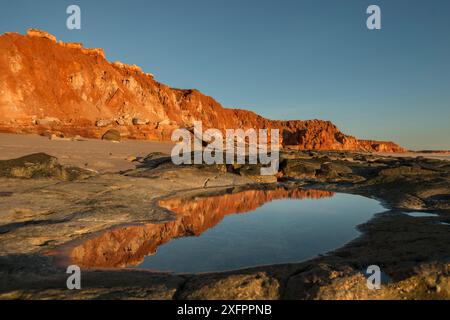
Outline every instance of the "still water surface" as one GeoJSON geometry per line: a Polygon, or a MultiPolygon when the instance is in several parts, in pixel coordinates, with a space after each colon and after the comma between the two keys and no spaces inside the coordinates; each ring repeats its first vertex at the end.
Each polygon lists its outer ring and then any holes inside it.
{"type": "Polygon", "coordinates": [[[358,236],[357,226],[369,220],[376,213],[385,211],[378,201],[355,195],[341,194],[317,190],[287,190],[280,188],[271,190],[249,190],[219,195],[187,199],[177,198],[160,201],[160,206],[176,213],[176,220],[163,223],[122,227],[105,233],[90,239],[72,249],[69,255],[73,263],[86,268],[136,268],[179,273],[194,273],[230,270],[262,265],[299,262],[324,254],[345,244],[358,236]]]}
{"type": "Polygon", "coordinates": [[[382,212],[383,208],[377,201],[360,196],[345,194],[334,194],[329,197],[275,200],[245,214],[228,215],[220,223],[197,236],[178,238],[158,247],[156,254],[147,256],[138,268],[172,271],[179,273],[194,273],[212,271],[221,271],[261,265],[298,262],[311,258],[342,246],[359,235],[356,226],[369,220],[375,213],[382,212]]]}

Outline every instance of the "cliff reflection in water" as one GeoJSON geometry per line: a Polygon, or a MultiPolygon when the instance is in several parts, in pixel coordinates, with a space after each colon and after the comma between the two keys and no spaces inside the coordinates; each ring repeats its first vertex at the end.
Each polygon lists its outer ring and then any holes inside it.
{"type": "Polygon", "coordinates": [[[125,227],[108,232],[87,241],[71,250],[69,255],[72,263],[84,268],[121,268],[140,265],[146,256],[154,254],[158,247],[176,238],[194,236],[198,236],[221,222],[225,216],[232,214],[240,214],[253,211],[265,204],[274,200],[289,199],[319,199],[329,197],[333,197],[334,193],[326,191],[314,190],[286,190],[282,188],[271,190],[249,190],[236,193],[190,199],[177,198],[161,201],[159,205],[178,214],[176,220],[160,224],[148,224],[140,226],[133,226],[125,227]]]}

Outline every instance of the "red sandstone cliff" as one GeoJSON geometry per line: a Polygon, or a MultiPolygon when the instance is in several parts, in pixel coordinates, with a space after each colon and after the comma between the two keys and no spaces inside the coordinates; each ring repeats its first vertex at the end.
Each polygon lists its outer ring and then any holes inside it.
{"type": "Polygon", "coordinates": [[[70,43],[58,42],[54,36],[38,30],[29,30],[26,36],[15,33],[7,33],[0,36],[0,131],[19,133],[42,133],[49,131],[66,135],[77,135],[99,138],[110,128],[117,128],[124,137],[132,139],[169,140],[174,129],[181,127],[191,127],[194,121],[202,121],[205,128],[245,128],[280,128],[284,146],[289,145],[302,149],[379,151],[390,152],[404,152],[404,149],[391,142],[363,141],[344,134],[330,122],[318,120],[304,121],[273,121],[262,117],[250,111],[224,108],[212,98],[204,95],[196,90],[181,90],[171,88],[154,80],[153,75],[142,72],[139,67],[126,65],[119,62],[111,63],[106,60],[102,49],[86,49],[79,43],[70,43]]]}

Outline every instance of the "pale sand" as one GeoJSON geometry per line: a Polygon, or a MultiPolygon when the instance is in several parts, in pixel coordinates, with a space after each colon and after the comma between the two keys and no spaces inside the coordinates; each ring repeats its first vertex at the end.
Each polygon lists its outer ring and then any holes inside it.
{"type": "Polygon", "coordinates": [[[12,159],[35,153],[43,152],[58,158],[60,163],[64,165],[70,165],[95,170],[102,173],[107,172],[114,172],[136,168],[134,163],[130,161],[131,157],[143,157],[153,152],[161,152],[170,155],[172,149],[175,144],[168,142],[134,141],[136,140],[123,141],[119,143],[92,139],[82,139],[85,141],[55,140],[51,140],[47,137],[43,137],[38,135],[21,135],[0,133],[0,160],[12,159]]]}

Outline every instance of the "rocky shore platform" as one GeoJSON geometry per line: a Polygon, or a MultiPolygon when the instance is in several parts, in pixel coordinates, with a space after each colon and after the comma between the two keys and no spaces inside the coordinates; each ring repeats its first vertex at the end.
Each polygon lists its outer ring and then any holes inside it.
{"type": "MultiPolygon", "coordinates": [[[[282,149],[279,173],[275,176],[260,176],[258,165],[193,165],[175,166],[167,154],[168,146],[148,144],[125,148],[108,141],[98,141],[105,149],[116,148],[105,155],[100,147],[88,141],[51,141],[67,144],[66,151],[51,144],[20,149],[2,136],[0,147],[0,299],[450,299],[450,164],[448,160],[409,155],[387,155],[338,151],[311,151],[282,149]],[[362,235],[343,247],[304,262],[267,266],[217,273],[180,275],[142,270],[108,267],[82,269],[82,290],[68,290],[66,268],[70,254],[64,256],[75,243],[82,243],[104,232],[127,226],[159,225],[176,220],[176,214],[159,204],[166,199],[187,199],[212,195],[230,195],[249,190],[267,190],[279,194],[311,189],[360,195],[379,200],[386,209],[358,227],[362,235]],[[380,290],[368,290],[364,270],[370,265],[379,265],[387,279],[380,290]],[[410,217],[407,212],[427,212],[435,215],[423,217],[410,217]]],[[[143,243],[128,243],[127,252],[116,251],[127,256],[123,259],[138,257],[143,243]]],[[[105,245],[117,245],[118,234],[105,245]]]]}

